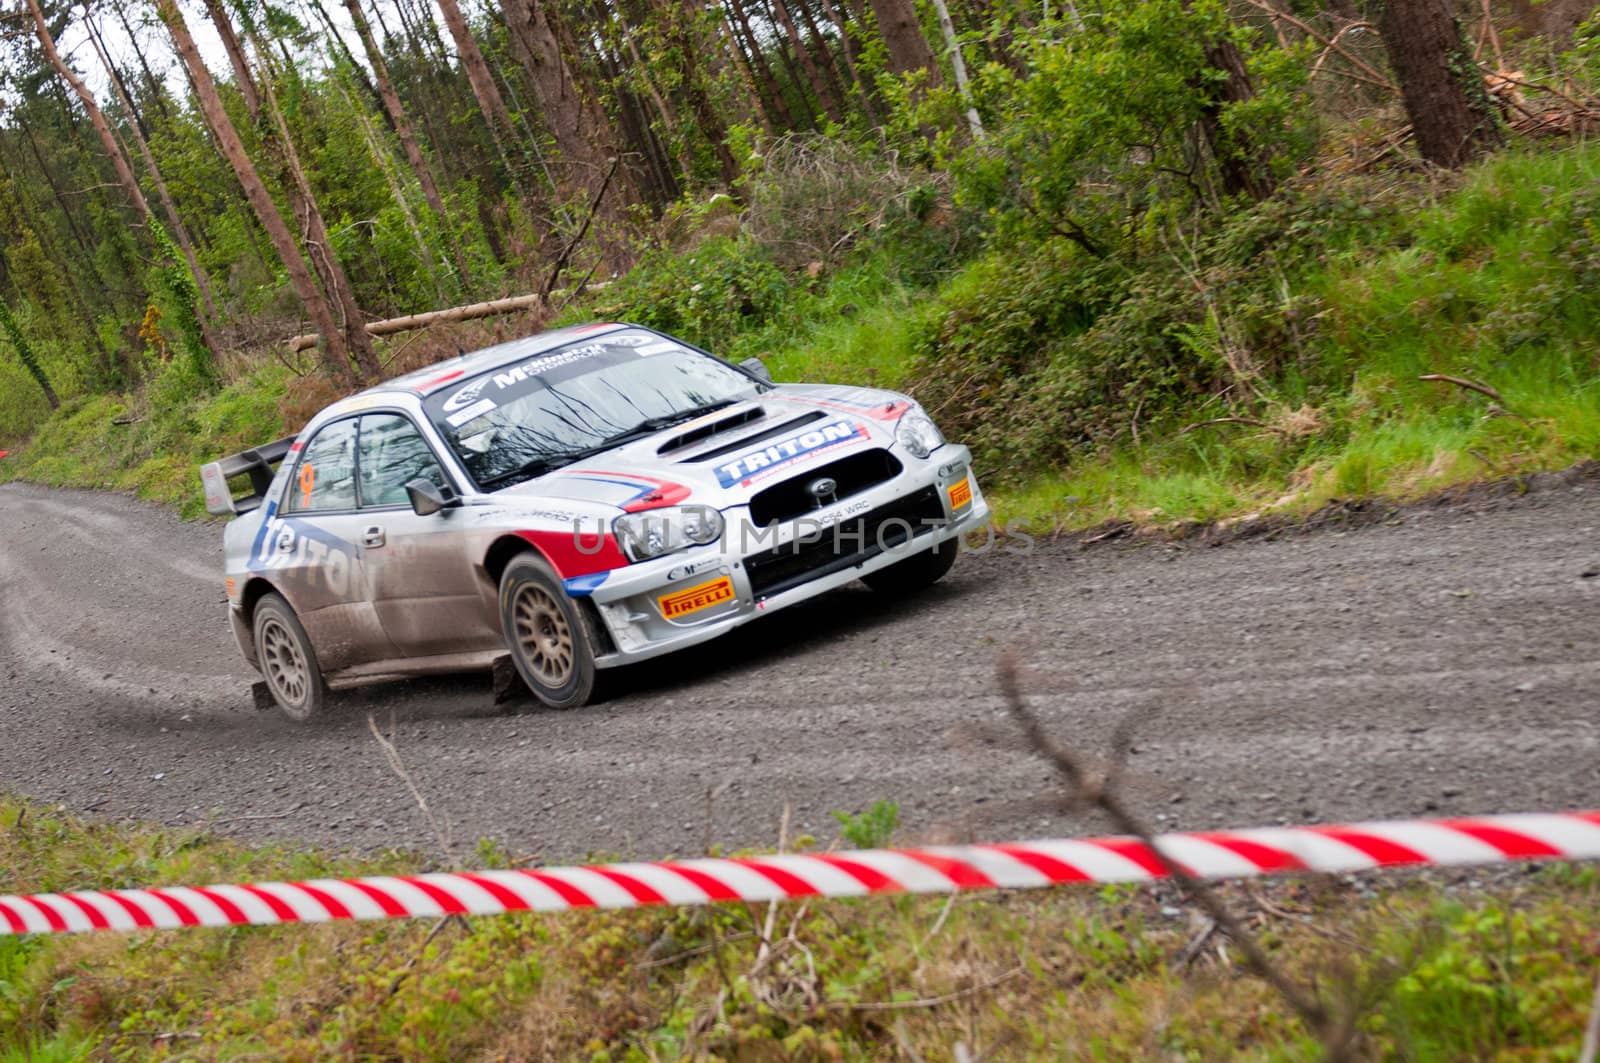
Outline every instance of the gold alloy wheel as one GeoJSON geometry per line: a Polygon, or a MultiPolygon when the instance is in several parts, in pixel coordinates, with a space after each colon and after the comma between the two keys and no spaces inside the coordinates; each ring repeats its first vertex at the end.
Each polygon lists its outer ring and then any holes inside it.
{"type": "Polygon", "coordinates": [[[548,688],[558,688],[567,682],[573,671],[574,657],[572,632],[564,613],[555,599],[545,588],[531,583],[518,588],[513,605],[516,637],[528,668],[540,684],[548,688]]]}
{"type": "Polygon", "coordinates": [[[267,680],[280,699],[298,707],[304,702],[309,686],[308,666],[292,633],[276,617],[269,617],[262,621],[261,631],[262,663],[267,680]]]}

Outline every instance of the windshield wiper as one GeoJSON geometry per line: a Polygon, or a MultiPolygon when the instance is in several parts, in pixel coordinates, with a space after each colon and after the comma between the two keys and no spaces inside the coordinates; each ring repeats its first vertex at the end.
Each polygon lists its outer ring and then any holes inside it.
{"type": "Polygon", "coordinates": [[[596,449],[605,449],[645,436],[736,404],[741,400],[730,399],[703,404],[669,414],[645,419],[631,428],[606,438],[596,449]]]}
{"type": "Polygon", "coordinates": [[[480,481],[480,486],[486,489],[504,482],[514,480],[526,480],[545,473],[577,459],[575,455],[557,454],[553,455],[541,455],[515,468],[480,481]]]}

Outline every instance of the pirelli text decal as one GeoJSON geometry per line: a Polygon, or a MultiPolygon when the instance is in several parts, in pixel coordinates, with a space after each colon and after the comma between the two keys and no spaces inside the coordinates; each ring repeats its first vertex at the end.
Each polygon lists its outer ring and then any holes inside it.
{"type": "Polygon", "coordinates": [[[735,598],[736,594],[731,579],[725,575],[716,579],[659,597],[657,601],[664,618],[674,621],[735,598]]]}

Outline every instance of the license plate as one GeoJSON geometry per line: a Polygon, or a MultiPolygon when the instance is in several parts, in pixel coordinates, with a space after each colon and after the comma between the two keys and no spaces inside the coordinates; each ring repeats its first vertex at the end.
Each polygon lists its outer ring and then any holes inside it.
{"type": "Polygon", "coordinates": [[[658,597],[657,601],[663,617],[669,620],[679,619],[734,599],[736,595],[731,579],[724,576],[698,585],[658,597]]]}

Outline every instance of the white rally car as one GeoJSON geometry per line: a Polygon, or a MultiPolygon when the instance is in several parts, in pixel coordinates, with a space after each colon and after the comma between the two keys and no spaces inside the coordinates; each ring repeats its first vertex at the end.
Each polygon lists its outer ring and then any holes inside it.
{"type": "Polygon", "coordinates": [[[897,393],[853,387],[772,383],[759,360],[735,366],[649,328],[603,323],[546,333],[464,355],[337,402],[315,416],[297,436],[210,463],[200,470],[210,512],[234,516],[225,529],[226,584],[233,628],[243,654],[262,673],[266,692],[293,719],[309,718],[323,708],[328,690],[384,678],[488,668],[507,658],[538,699],[553,707],[578,706],[591,696],[597,671],[700,643],[764,614],[859,579],[883,593],[905,593],[939,579],[955,560],[961,535],[989,519],[965,446],[949,443],[913,400],[897,393]],[[237,498],[229,480],[247,477],[251,488],[237,498]]]}

